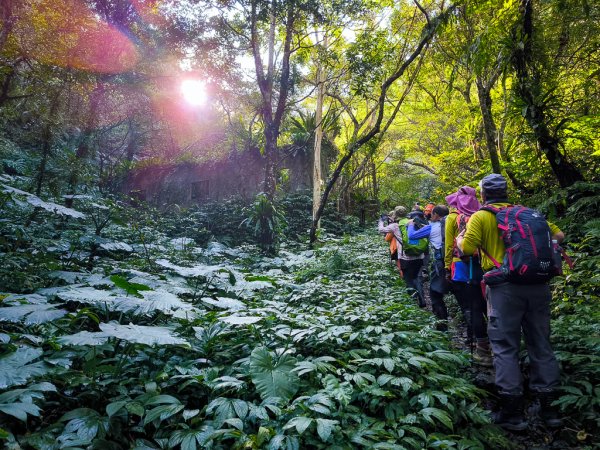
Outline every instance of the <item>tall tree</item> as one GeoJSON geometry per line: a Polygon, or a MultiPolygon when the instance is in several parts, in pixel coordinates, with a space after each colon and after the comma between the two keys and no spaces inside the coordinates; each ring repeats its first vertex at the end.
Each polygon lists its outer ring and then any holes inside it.
{"type": "MultiPolygon", "coordinates": [[[[321,151],[323,136],[323,108],[325,93],[325,89],[326,73],[320,58],[319,59],[317,54],[316,87],[316,104],[315,117],[316,125],[313,158],[313,219],[316,217],[321,196],[322,170],[321,151]]],[[[327,52],[328,40],[327,31],[323,31],[323,51],[327,52]]],[[[319,42],[319,34],[316,30],[315,35],[319,42]]]]}
{"type": "Polygon", "coordinates": [[[584,179],[582,174],[560,149],[561,143],[557,132],[559,127],[553,131],[550,126],[548,102],[551,94],[544,87],[543,79],[544,74],[540,68],[539,54],[543,52],[543,43],[536,37],[534,0],[520,0],[519,16],[513,32],[513,43],[512,63],[516,74],[515,87],[515,92],[523,103],[523,115],[531,128],[539,147],[545,156],[553,171],[560,186],[565,187],[584,179]]]}
{"type": "MultiPolygon", "coordinates": [[[[310,231],[310,243],[315,242],[318,223],[330,195],[345,166],[355,153],[366,144],[375,139],[380,139],[393,122],[408,92],[412,86],[412,82],[406,83],[403,92],[397,97],[390,95],[396,83],[406,72],[422,53],[434,37],[440,26],[454,9],[453,7],[444,10],[432,19],[419,3],[415,1],[416,9],[422,13],[425,24],[422,29],[419,38],[411,43],[404,42],[403,50],[400,51],[395,64],[379,86],[365,86],[365,76],[369,71],[377,72],[376,68],[361,64],[356,65],[360,69],[352,75],[358,77],[353,81],[358,83],[359,89],[373,90],[368,96],[376,95],[376,101],[366,103],[366,112],[361,120],[357,118],[350,104],[339,95],[335,97],[341,104],[352,123],[352,133],[345,146],[340,152],[341,156],[326,183],[317,212],[314,218],[310,231]]],[[[369,78],[378,84],[378,79],[369,74],[369,78]]]]}

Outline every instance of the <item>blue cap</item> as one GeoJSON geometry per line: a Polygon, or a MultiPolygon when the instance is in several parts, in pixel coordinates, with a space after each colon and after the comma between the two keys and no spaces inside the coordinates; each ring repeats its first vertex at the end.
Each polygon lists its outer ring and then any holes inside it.
{"type": "Polygon", "coordinates": [[[502,197],[506,196],[507,190],[507,182],[505,178],[499,174],[493,173],[486,176],[481,180],[480,185],[481,189],[484,191],[487,197],[494,196],[502,197]]]}

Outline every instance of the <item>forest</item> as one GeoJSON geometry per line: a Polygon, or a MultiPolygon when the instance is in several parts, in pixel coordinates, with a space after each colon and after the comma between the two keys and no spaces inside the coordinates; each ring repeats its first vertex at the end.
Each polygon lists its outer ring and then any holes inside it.
{"type": "Polygon", "coordinates": [[[600,444],[600,1],[582,0],[0,0],[0,443],[6,449],[391,449],[595,449],[600,444]],[[465,310],[451,291],[443,297],[450,319],[441,321],[428,294],[422,309],[390,257],[389,245],[378,231],[378,219],[418,204],[446,205],[446,197],[464,185],[475,188],[484,202],[482,179],[492,173],[505,177],[509,202],[537,210],[565,235],[562,246],[574,262],[549,281],[551,342],[561,373],[550,408],[561,416],[560,426],[550,426],[533,389],[536,363],[523,344],[516,357],[524,378],[524,428],[506,431],[491,411],[500,407],[503,394],[494,383],[494,369],[477,366],[465,310]]]}

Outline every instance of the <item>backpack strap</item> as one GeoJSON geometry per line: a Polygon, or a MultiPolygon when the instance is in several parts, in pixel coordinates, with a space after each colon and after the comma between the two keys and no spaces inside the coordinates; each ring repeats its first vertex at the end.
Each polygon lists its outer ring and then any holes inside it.
{"type": "Polygon", "coordinates": [[[492,262],[496,268],[500,268],[501,266],[501,265],[496,259],[492,257],[490,253],[487,252],[484,248],[480,248],[480,249],[492,262]]]}
{"type": "MultiPolygon", "coordinates": [[[[483,205],[480,210],[488,211],[496,216],[499,212],[505,209],[509,209],[513,207],[513,205],[506,205],[508,206],[498,208],[488,204],[489,205],[483,205]]],[[[480,249],[483,254],[489,259],[490,259],[496,268],[500,268],[501,264],[486,250],[482,246],[480,249]]],[[[509,211],[507,211],[505,222],[505,224],[498,224],[498,228],[502,229],[505,233],[508,228],[508,219],[509,211]]]]}
{"type": "Polygon", "coordinates": [[[514,206],[515,205],[509,205],[502,207],[497,207],[491,205],[491,204],[488,204],[481,206],[479,210],[482,210],[490,212],[494,214],[495,215],[504,209],[510,208],[514,206]]]}
{"type": "Polygon", "coordinates": [[[563,247],[559,247],[561,255],[567,264],[570,268],[571,269],[573,269],[574,265],[575,265],[573,260],[566,252],[563,247]]]}

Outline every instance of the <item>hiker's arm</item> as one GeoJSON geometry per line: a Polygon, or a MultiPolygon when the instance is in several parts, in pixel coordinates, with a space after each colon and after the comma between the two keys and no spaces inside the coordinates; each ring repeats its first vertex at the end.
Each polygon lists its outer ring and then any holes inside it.
{"type": "Polygon", "coordinates": [[[457,244],[461,249],[465,255],[473,255],[478,248],[482,245],[482,219],[481,214],[475,213],[468,222],[464,237],[461,241],[457,241],[457,244]]]}
{"type": "Polygon", "coordinates": [[[446,220],[445,231],[445,247],[444,260],[445,268],[449,269],[451,266],[453,261],[453,257],[454,241],[455,237],[458,233],[458,226],[456,220],[457,215],[453,213],[448,215],[446,220]]]}
{"type": "Polygon", "coordinates": [[[393,223],[386,226],[381,219],[380,221],[379,219],[378,226],[378,231],[383,234],[384,233],[394,232],[394,225],[398,225],[393,223]]]}
{"type": "Polygon", "coordinates": [[[563,242],[565,235],[564,237],[564,232],[563,232],[554,224],[550,222],[548,222],[552,236],[552,239],[557,241],[559,244],[563,242]]]}
{"type": "Polygon", "coordinates": [[[411,239],[415,239],[428,238],[430,234],[431,230],[431,225],[427,225],[417,230],[414,229],[414,225],[413,223],[409,223],[407,227],[408,238],[411,239]]]}

